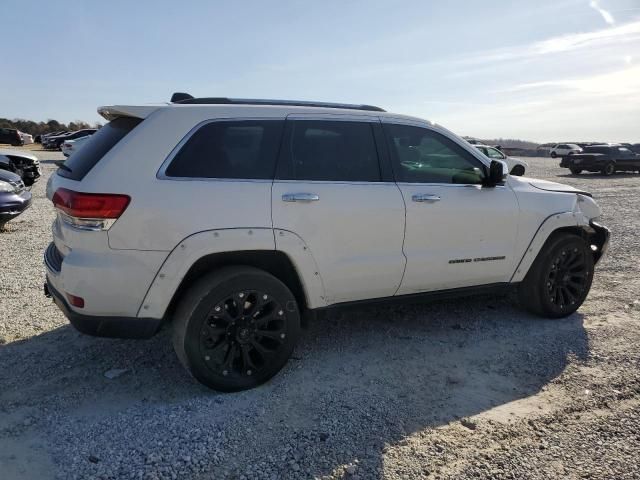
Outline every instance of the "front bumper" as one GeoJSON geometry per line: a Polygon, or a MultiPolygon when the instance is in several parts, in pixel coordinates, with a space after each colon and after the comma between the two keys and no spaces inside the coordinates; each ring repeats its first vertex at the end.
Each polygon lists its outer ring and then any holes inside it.
{"type": "Polygon", "coordinates": [[[28,209],[32,202],[32,195],[29,191],[25,190],[19,194],[12,193],[10,194],[0,194],[0,223],[6,222],[15,218],[28,209]]]}
{"type": "Polygon", "coordinates": [[[44,293],[47,297],[51,297],[56,304],[74,327],[81,333],[93,336],[116,338],[150,338],[158,331],[162,323],[162,319],[130,317],[95,316],[78,313],[70,308],[64,297],[52,284],[48,276],[44,285],[44,293]]]}
{"type": "Polygon", "coordinates": [[[597,265],[604,256],[608,250],[609,246],[610,238],[610,231],[607,227],[603,226],[596,222],[592,221],[589,224],[593,232],[590,239],[592,243],[597,249],[594,253],[594,263],[597,265]]]}

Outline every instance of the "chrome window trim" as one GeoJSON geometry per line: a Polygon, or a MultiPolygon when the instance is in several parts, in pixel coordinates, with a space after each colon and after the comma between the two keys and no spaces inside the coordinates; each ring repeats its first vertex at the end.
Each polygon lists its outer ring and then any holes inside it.
{"type": "Polygon", "coordinates": [[[208,119],[200,122],[190,129],[175,147],[171,151],[161,165],[156,174],[156,178],[160,180],[183,181],[213,181],[218,182],[222,181],[231,182],[264,183],[272,183],[274,179],[252,179],[234,178],[202,177],[176,177],[167,175],[166,171],[169,166],[177,154],[181,149],[199,129],[211,123],[221,122],[262,121],[278,121],[285,122],[286,116],[280,117],[231,117],[208,119]]]}
{"type": "Polygon", "coordinates": [[[321,180],[296,180],[280,179],[276,179],[272,182],[275,184],[304,184],[327,185],[335,185],[339,184],[352,185],[361,185],[374,186],[381,185],[394,186],[399,185],[394,182],[378,182],[356,181],[343,181],[321,180]]]}
{"type": "Polygon", "coordinates": [[[415,186],[439,187],[443,187],[458,188],[462,187],[465,188],[473,187],[479,190],[481,189],[496,188],[506,188],[506,184],[498,184],[494,186],[490,187],[484,186],[482,184],[476,183],[457,184],[449,183],[437,183],[433,182],[429,183],[423,183],[401,182],[397,182],[397,185],[406,187],[415,186]]]}

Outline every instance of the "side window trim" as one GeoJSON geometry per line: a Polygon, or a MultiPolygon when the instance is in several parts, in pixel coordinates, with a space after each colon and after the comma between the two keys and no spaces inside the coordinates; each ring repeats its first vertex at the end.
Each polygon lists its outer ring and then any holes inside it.
{"type": "Polygon", "coordinates": [[[287,115],[284,126],[276,168],[274,180],[280,183],[313,183],[324,184],[328,183],[337,184],[361,184],[378,185],[384,183],[394,183],[393,178],[389,170],[390,166],[385,170],[384,164],[385,160],[389,163],[388,156],[385,159],[386,149],[386,142],[380,145],[382,138],[380,129],[376,135],[376,126],[380,127],[380,117],[369,115],[337,114],[333,113],[297,113],[287,115]],[[324,180],[290,179],[284,178],[290,176],[288,161],[288,156],[284,153],[286,146],[291,140],[291,136],[295,123],[306,121],[322,121],[333,122],[337,121],[350,122],[366,123],[370,124],[372,136],[378,161],[378,169],[380,176],[380,180],[375,182],[363,180],[324,180]]]}
{"type": "Polygon", "coordinates": [[[386,119],[382,118],[381,122],[384,130],[384,134],[394,177],[394,181],[398,184],[425,185],[431,185],[455,187],[463,187],[471,184],[444,183],[430,182],[408,182],[399,180],[400,175],[396,170],[396,163],[394,160],[395,154],[393,142],[389,130],[386,126],[393,125],[421,128],[442,136],[452,142],[469,155],[473,160],[483,171],[485,175],[488,174],[490,159],[474,146],[470,144],[468,146],[463,144],[444,132],[438,130],[431,127],[431,126],[419,121],[406,121],[394,119],[386,119]]]}
{"type": "MultiPolygon", "coordinates": [[[[232,117],[228,118],[221,118],[207,119],[200,122],[190,129],[169,153],[157,171],[156,176],[157,180],[184,181],[198,181],[237,182],[266,183],[273,183],[275,175],[275,168],[271,179],[234,178],[214,177],[179,177],[166,175],[166,171],[178,153],[197,131],[201,128],[209,124],[219,122],[268,121],[278,121],[284,123],[286,118],[278,117],[232,117]]],[[[280,136],[278,150],[276,160],[276,169],[285,130],[283,125],[280,136]]]]}

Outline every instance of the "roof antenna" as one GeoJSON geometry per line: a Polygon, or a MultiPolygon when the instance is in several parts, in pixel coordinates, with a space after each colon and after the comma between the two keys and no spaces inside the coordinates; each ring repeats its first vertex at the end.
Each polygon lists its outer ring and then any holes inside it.
{"type": "Polygon", "coordinates": [[[191,95],[187,93],[180,92],[176,92],[172,94],[171,99],[171,103],[177,103],[182,101],[191,99],[195,98],[191,95]]]}

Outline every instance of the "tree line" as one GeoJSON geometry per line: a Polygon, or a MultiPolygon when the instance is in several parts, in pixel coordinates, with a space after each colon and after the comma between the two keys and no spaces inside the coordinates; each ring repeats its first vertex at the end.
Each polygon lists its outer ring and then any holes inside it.
{"type": "Polygon", "coordinates": [[[29,120],[19,119],[12,119],[0,118],[0,128],[10,128],[17,129],[22,132],[36,136],[63,130],[72,131],[89,128],[99,128],[102,126],[99,122],[93,125],[83,121],[74,121],[67,124],[59,122],[56,120],[49,120],[46,122],[37,122],[29,120]]]}

